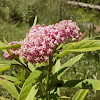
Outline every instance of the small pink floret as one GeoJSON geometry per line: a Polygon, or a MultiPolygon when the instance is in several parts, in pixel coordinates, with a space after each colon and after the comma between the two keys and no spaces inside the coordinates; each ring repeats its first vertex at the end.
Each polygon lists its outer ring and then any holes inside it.
{"type": "MultiPolygon", "coordinates": [[[[16,49],[18,48],[14,49],[9,49],[10,52],[17,57],[19,57],[20,53],[20,49],[16,49]]],[[[9,59],[13,59],[13,58],[7,51],[2,55],[6,58],[9,59]]],[[[13,42],[8,43],[8,46],[21,43],[22,42],[15,41],[11,41],[13,42]]]]}

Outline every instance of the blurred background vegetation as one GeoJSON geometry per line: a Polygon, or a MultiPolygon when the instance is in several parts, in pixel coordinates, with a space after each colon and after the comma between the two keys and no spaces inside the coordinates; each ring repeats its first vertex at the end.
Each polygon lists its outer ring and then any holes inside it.
{"type": "MultiPolygon", "coordinates": [[[[75,22],[76,22],[79,27],[81,32],[86,34],[85,35],[83,38],[86,37],[98,36],[99,35],[99,31],[96,33],[94,33],[94,30],[98,27],[100,26],[100,10],[94,9],[78,6],[76,6],[68,4],[67,3],[68,0],[0,0],[0,41],[4,42],[3,41],[3,37],[4,38],[9,42],[14,41],[19,41],[25,38],[26,33],[29,32],[30,27],[33,25],[34,19],[37,14],[38,18],[37,24],[44,24],[48,25],[50,24],[54,24],[62,20],[69,20],[69,19],[75,22]]],[[[62,78],[65,79],[80,79],[87,78],[100,79],[100,70],[99,65],[100,67],[100,62],[99,51],[94,51],[96,52],[85,53],[85,56],[71,68],[68,70],[62,78]]],[[[100,95],[99,91],[90,91],[85,100],[100,100],[100,95]]],[[[67,88],[62,88],[61,94],[64,95],[68,96],[72,96],[75,94],[76,90],[71,89],[67,88]]],[[[69,0],[71,1],[80,2],[98,5],[100,6],[100,0],[69,0]]],[[[10,94],[1,86],[0,87],[0,95],[6,97],[10,98],[10,94]]],[[[76,53],[72,53],[67,55],[63,58],[62,63],[63,63],[70,58],[78,54],[76,53]]],[[[0,50],[0,60],[4,59],[2,56],[3,54],[0,50]]],[[[10,74],[11,74],[9,69],[9,71],[3,73],[10,74]]]]}
{"type": "MultiPolygon", "coordinates": [[[[2,42],[2,36],[6,38],[9,41],[22,39],[24,38],[26,33],[27,33],[29,29],[32,25],[34,21],[35,16],[37,15],[38,17],[38,23],[36,24],[44,24],[48,25],[50,24],[54,24],[62,20],[68,20],[70,19],[76,22],[79,27],[80,27],[81,31],[81,32],[85,32],[88,33],[89,31],[90,26],[91,28],[95,27],[100,26],[100,11],[96,9],[92,9],[78,6],[68,5],[67,2],[69,0],[0,0],[0,39],[2,42]]],[[[72,0],[75,1],[81,1],[85,3],[96,4],[96,5],[100,5],[100,0],[72,0]]]]}

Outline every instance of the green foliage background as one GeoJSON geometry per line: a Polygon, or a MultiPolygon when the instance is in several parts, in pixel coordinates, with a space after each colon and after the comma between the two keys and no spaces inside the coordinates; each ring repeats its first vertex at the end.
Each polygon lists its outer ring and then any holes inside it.
{"type": "MultiPolygon", "coordinates": [[[[69,0],[0,0],[0,40],[3,41],[2,37],[4,37],[9,41],[15,40],[19,40],[24,38],[26,33],[27,33],[30,27],[33,24],[35,16],[36,14],[38,17],[38,23],[36,24],[44,24],[48,25],[50,24],[54,24],[60,21],[61,20],[68,20],[70,19],[76,22],[79,27],[81,28],[81,32],[87,32],[88,34],[90,26],[93,28],[93,25],[100,25],[100,11],[94,9],[84,8],[83,8],[79,6],[68,5],[67,2],[69,0]],[[89,23],[89,25],[84,25],[84,23],[89,23]]],[[[91,1],[91,4],[99,4],[100,2],[99,0],[86,0],[82,0],[83,3],[84,2],[88,1],[86,2],[89,3],[91,1]]],[[[81,0],[77,0],[80,1],[81,1],[81,0]]]]}
{"type": "MultiPolygon", "coordinates": [[[[95,9],[83,8],[79,6],[75,6],[69,5],[66,3],[68,0],[0,0],[0,41],[3,41],[3,37],[4,38],[9,42],[14,41],[18,41],[24,39],[25,36],[27,32],[28,32],[34,21],[35,16],[36,16],[37,14],[38,18],[37,24],[44,24],[48,25],[50,24],[54,24],[62,20],[67,20],[72,19],[70,20],[75,21],[80,28],[82,33],[85,32],[86,32],[88,37],[89,33],[93,33],[94,30],[96,26],[100,26],[100,11],[95,9]],[[83,24],[86,23],[85,25],[83,24]]],[[[94,51],[96,52],[92,52],[86,53],[84,57],[76,64],[71,68],[66,73],[62,78],[73,79],[87,78],[100,79],[100,67],[99,69],[100,64],[99,62],[100,60],[99,53],[100,55],[99,51],[94,51]]],[[[98,100],[100,94],[99,91],[90,91],[90,93],[86,96],[87,100],[98,100]]],[[[61,93],[66,95],[67,96],[71,95],[72,97],[76,91],[76,90],[71,89],[67,88],[69,89],[61,88],[62,92],[61,93]]],[[[100,0],[74,0],[72,1],[76,1],[93,4],[100,5],[100,0]]],[[[10,98],[10,94],[6,93],[6,89],[4,92],[4,88],[0,86],[0,93],[1,97],[3,95],[6,97],[10,98]]],[[[63,63],[70,58],[78,54],[76,53],[72,53],[62,58],[62,63],[63,63]]],[[[0,74],[11,74],[9,69],[9,71],[1,73],[0,74]]],[[[5,59],[1,56],[3,55],[1,51],[0,52],[0,60],[5,59]]],[[[94,34],[96,36],[100,34],[94,34]]]]}

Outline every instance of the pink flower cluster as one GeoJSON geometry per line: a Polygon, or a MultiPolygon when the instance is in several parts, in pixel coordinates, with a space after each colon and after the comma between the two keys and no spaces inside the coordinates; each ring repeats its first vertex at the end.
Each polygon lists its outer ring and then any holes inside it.
{"type": "Polygon", "coordinates": [[[76,23],[71,21],[72,20],[64,20],[54,25],[50,25],[48,26],[42,25],[32,26],[29,33],[26,34],[26,38],[24,40],[21,45],[21,50],[20,52],[21,56],[22,56],[26,58],[26,60],[30,61],[30,63],[39,62],[39,63],[44,61],[46,62],[48,61],[50,56],[52,56],[53,50],[54,52],[54,47],[58,46],[61,43],[66,43],[66,39],[70,37],[71,37],[73,42],[74,41],[82,34],[78,32],[79,30],[79,29],[76,25],[76,23]]]}
{"type": "MultiPolygon", "coordinates": [[[[67,22],[67,20],[63,20],[63,21],[58,22],[60,23],[55,24],[55,29],[57,29],[61,31],[62,31],[63,37],[65,33],[65,38],[68,38],[71,37],[73,42],[77,41],[75,40],[79,38],[79,36],[83,35],[81,34],[83,33],[79,33],[79,29],[80,30],[78,26],[77,26],[75,22],[72,22],[72,20],[68,20],[67,22]]],[[[67,39],[63,40],[65,41],[67,39]]]]}
{"type": "MultiPolygon", "coordinates": [[[[9,49],[10,52],[17,57],[19,57],[20,53],[20,49],[9,49]]],[[[6,51],[3,55],[4,57],[9,59],[13,59],[13,57],[6,51]]],[[[21,43],[22,42],[15,41],[13,41],[9,43],[8,42],[8,46],[21,43]]]]}

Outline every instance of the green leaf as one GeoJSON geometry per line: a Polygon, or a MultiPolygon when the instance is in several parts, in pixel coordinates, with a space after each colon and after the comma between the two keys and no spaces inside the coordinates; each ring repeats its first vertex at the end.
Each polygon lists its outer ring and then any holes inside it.
{"type": "Polygon", "coordinates": [[[33,100],[38,90],[38,87],[35,87],[38,85],[33,85],[30,91],[25,100],[33,100]]]}
{"type": "Polygon", "coordinates": [[[61,66],[60,59],[58,59],[55,65],[54,65],[52,69],[52,73],[54,74],[60,70],[61,68],[61,66]]]}
{"type": "Polygon", "coordinates": [[[50,93],[50,100],[61,100],[57,94],[56,93],[52,93],[51,95],[50,93]]]}
{"type": "Polygon", "coordinates": [[[19,81],[19,79],[15,77],[7,75],[0,75],[0,77],[1,77],[14,82],[17,81],[19,81]]]}
{"type": "Polygon", "coordinates": [[[69,97],[63,96],[59,97],[62,99],[67,98],[71,98],[69,97]]]}
{"type": "Polygon", "coordinates": [[[49,88],[50,86],[51,88],[49,89],[54,89],[56,87],[70,87],[84,89],[88,89],[92,90],[90,89],[96,90],[100,90],[100,80],[89,79],[81,80],[56,80],[55,78],[55,81],[51,81],[50,84],[49,88]]]}
{"type": "Polygon", "coordinates": [[[72,99],[73,100],[84,100],[85,97],[89,90],[87,89],[82,89],[78,90],[72,99]]]}
{"type": "Polygon", "coordinates": [[[34,71],[36,68],[30,63],[28,63],[28,68],[32,71],[34,71]]]}
{"type": "Polygon", "coordinates": [[[74,43],[69,43],[63,46],[63,49],[60,51],[67,52],[69,51],[74,52],[83,52],[92,51],[99,50],[100,48],[100,40],[84,40],[74,43]]]}
{"type": "Polygon", "coordinates": [[[38,68],[44,66],[48,65],[44,62],[40,63],[36,63],[35,67],[37,68],[38,66],[38,68]]]}
{"type": "Polygon", "coordinates": [[[34,26],[36,26],[37,19],[37,15],[36,14],[35,19],[33,25],[34,26]]]}
{"type": "Polygon", "coordinates": [[[80,54],[72,58],[62,65],[61,68],[62,69],[68,66],[71,66],[78,61],[79,61],[79,59],[85,54],[83,53],[81,54],[80,54]]]}
{"type": "Polygon", "coordinates": [[[21,78],[19,74],[18,74],[14,71],[11,73],[16,77],[21,80],[21,78]]]}
{"type": "Polygon", "coordinates": [[[98,36],[87,38],[85,39],[87,40],[100,40],[100,35],[98,36]]]}
{"type": "Polygon", "coordinates": [[[5,61],[0,61],[0,71],[3,71],[8,69],[12,67],[20,67],[18,66],[22,67],[22,65],[16,64],[15,65],[15,61],[11,60],[3,60],[5,61]]]}
{"type": "MultiPolygon", "coordinates": [[[[55,80],[55,83],[53,80],[50,84],[51,88],[58,87],[75,87],[76,89],[76,85],[80,82],[84,80],[55,80]]],[[[81,88],[81,87],[80,86],[80,88],[81,88]]]]}
{"type": "Polygon", "coordinates": [[[5,75],[0,75],[0,77],[1,77],[7,80],[14,82],[14,84],[21,84],[22,82],[17,78],[13,76],[5,75]]]}
{"type": "MultiPolygon", "coordinates": [[[[4,45],[4,43],[0,41],[0,48],[7,46],[6,45],[5,43],[4,45]]],[[[7,50],[2,50],[4,52],[7,50]]]]}
{"type": "Polygon", "coordinates": [[[84,89],[89,89],[100,90],[100,80],[88,79],[86,79],[78,83],[75,87],[76,89],[76,87],[84,89]]]}
{"type": "Polygon", "coordinates": [[[4,47],[7,45],[5,44],[4,43],[0,41],[0,48],[3,47],[4,47]]]}
{"type": "Polygon", "coordinates": [[[58,80],[59,81],[51,82],[50,86],[52,85],[52,87],[51,88],[57,87],[57,86],[59,87],[60,86],[60,87],[73,87],[73,88],[81,88],[81,89],[93,89],[93,90],[100,90],[100,80],[95,80],[95,79],[85,79],[85,80],[58,80]],[[58,85],[60,85],[58,86],[58,85]]]}
{"type": "Polygon", "coordinates": [[[21,75],[20,75],[22,82],[25,80],[25,69],[23,67],[21,70],[21,75]]]}
{"type": "Polygon", "coordinates": [[[64,56],[68,53],[70,52],[68,51],[61,51],[58,55],[57,53],[56,59],[59,58],[63,57],[64,56]]]}
{"type": "Polygon", "coordinates": [[[4,37],[3,39],[5,44],[8,45],[8,43],[4,37]]]}
{"type": "Polygon", "coordinates": [[[62,42],[57,48],[57,50],[61,49],[64,45],[62,42]]]}
{"type": "Polygon", "coordinates": [[[32,88],[33,86],[33,85],[36,81],[36,79],[40,76],[41,72],[42,71],[36,70],[34,70],[26,80],[23,86],[19,96],[18,99],[19,100],[25,100],[32,89],[33,92],[32,88]]]}
{"type": "Polygon", "coordinates": [[[21,46],[21,44],[15,44],[13,45],[7,46],[3,46],[1,47],[0,45],[0,49],[9,49],[20,48],[21,46]]]}
{"type": "Polygon", "coordinates": [[[1,59],[0,64],[10,64],[8,65],[13,64],[16,62],[12,60],[2,60],[1,59]]]}
{"type": "Polygon", "coordinates": [[[8,64],[0,64],[0,71],[2,71],[6,70],[10,68],[10,65],[8,64]]]}
{"type": "Polygon", "coordinates": [[[24,61],[24,58],[21,56],[19,56],[19,60],[24,64],[26,65],[24,61]]]}
{"type": "Polygon", "coordinates": [[[0,97],[0,100],[11,100],[3,97],[0,97]]]}
{"type": "Polygon", "coordinates": [[[25,69],[23,67],[21,70],[21,74],[19,74],[14,71],[11,73],[19,80],[15,81],[15,84],[17,84],[21,83],[25,81],[25,69]]]}
{"type": "Polygon", "coordinates": [[[66,71],[74,64],[78,61],[79,61],[79,60],[83,55],[85,53],[81,53],[83,54],[80,54],[76,56],[69,60],[60,67],[58,68],[61,68],[56,71],[59,71],[63,69],[65,69],[59,73],[58,78],[59,80],[60,78],[65,72],[66,71]]]}
{"type": "Polygon", "coordinates": [[[4,86],[9,92],[11,95],[17,99],[19,94],[16,88],[15,89],[15,85],[9,81],[5,79],[0,78],[0,85],[4,86]]]}

